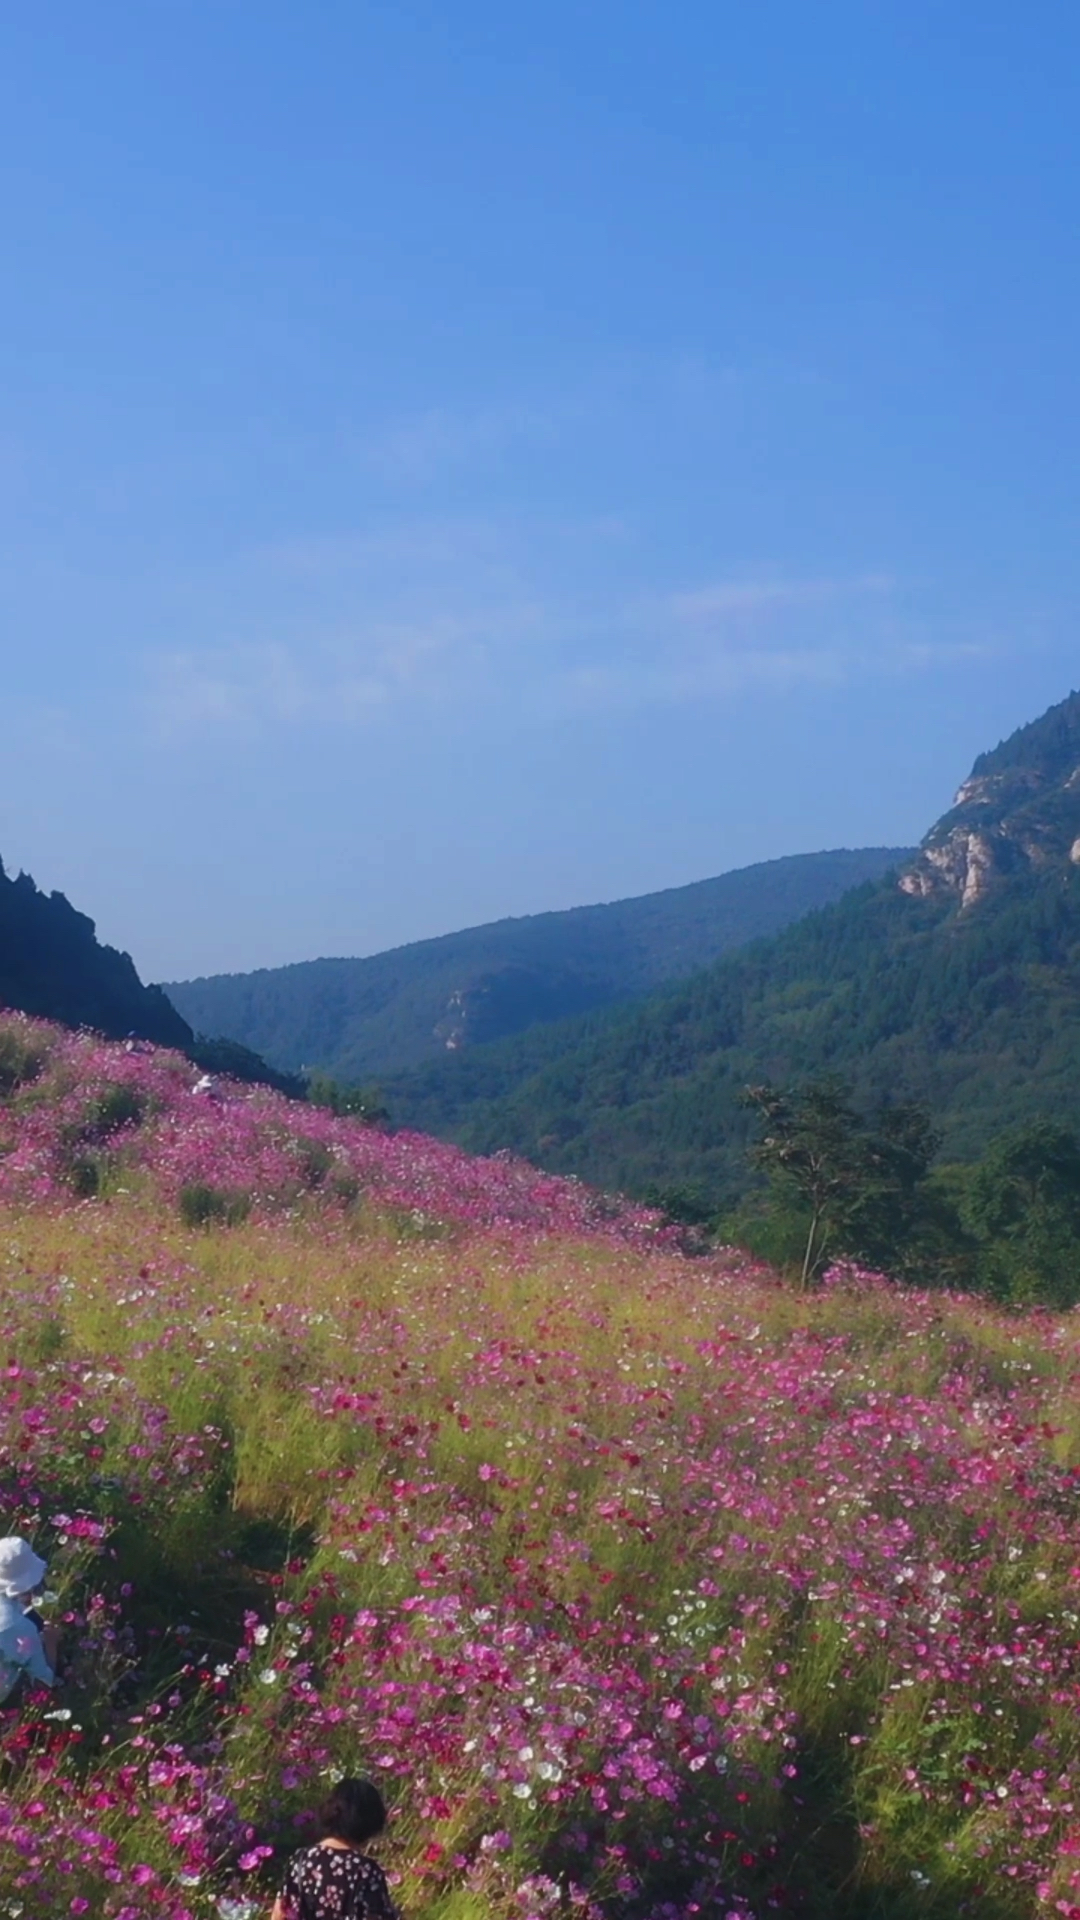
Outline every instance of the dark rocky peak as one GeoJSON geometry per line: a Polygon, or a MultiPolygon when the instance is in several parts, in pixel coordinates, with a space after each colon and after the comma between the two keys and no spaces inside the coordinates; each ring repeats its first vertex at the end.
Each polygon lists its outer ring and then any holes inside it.
{"type": "Polygon", "coordinates": [[[98,942],[93,920],[73,907],[62,893],[42,893],[27,873],[9,879],[0,860],[0,1005],[72,1025],[86,1025],[114,1038],[130,1033],[160,1044],[187,1049],[193,1041],[192,1031],[158,987],[143,985],[130,956],[98,942]]]}
{"type": "Polygon", "coordinates": [[[899,878],[902,891],[918,896],[952,893],[964,911],[1017,873],[1080,864],[1080,692],[1074,694],[976,760],[971,774],[958,790],[953,807],[928,833],[913,863],[899,878]]]}

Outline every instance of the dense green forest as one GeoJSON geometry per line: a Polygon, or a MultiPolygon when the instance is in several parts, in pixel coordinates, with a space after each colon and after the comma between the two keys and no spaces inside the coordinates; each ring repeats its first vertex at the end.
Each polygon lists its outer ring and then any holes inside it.
{"type": "Polygon", "coordinates": [[[911,899],[887,884],[861,890],[785,932],[620,1015],[538,1034],[392,1082],[387,1093],[397,1122],[452,1134],[482,1151],[506,1146],[598,1182],[635,1189],[657,1180],[695,1180],[721,1192],[740,1182],[747,1122],[737,1106],[743,1086],[753,1079],[797,1080],[830,1069],[846,1076],[860,1095],[891,1089],[897,1098],[925,1100],[945,1130],[947,1151],[960,1158],[976,1152],[996,1128],[1049,1106],[1075,1113],[1080,1109],[1080,997],[1076,990],[1080,919],[1080,876],[1028,877],[966,924],[947,899],[911,899]]]}
{"type": "Polygon", "coordinates": [[[1071,1126],[1080,1118],[1080,873],[1074,855],[1080,824],[1080,697],[1074,696],[980,761],[958,804],[930,834],[911,870],[917,885],[905,892],[888,876],[638,1005],[538,1032],[403,1076],[385,1088],[396,1121],[451,1136],[480,1151],[510,1148],[560,1171],[638,1193],[669,1186],[695,1187],[714,1207],[736,1198],[746,1187],[750,1118],[740,1100],[748,1081],[795,1083],[833,1072],[850,1084],[855,1100],[890,1099],[925,1103],[940,1131],[946,1160],[972,1160],[1000,1130],[1046,1115],[1071,1126]]]}
{"type": "Polygon", "coordinates": [[[365,1082],[453,1054],[470,1053],[510,1034],[633,999],[691,973],[728,951],[782,927],[905,859],[905,850],[873,848],[796,856],[761,864],[692,885],[620,902],[502,921],[363,959],[318,960],[281,968],[172,984],[167,990],[182,1014],[199,1030],[227,1034],[289,1070],[319,1070],[344,1083],[365,1082]]]}

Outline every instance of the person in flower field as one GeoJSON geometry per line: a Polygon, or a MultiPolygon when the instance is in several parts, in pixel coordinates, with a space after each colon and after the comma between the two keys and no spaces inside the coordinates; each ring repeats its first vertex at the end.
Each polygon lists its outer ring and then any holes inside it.
{"type": "Polygon", "coordinates": [[[41,1586],[48,1568],[23,1537],[15,1535],[0,1539],[0,1704],[14,1705],[28,1684],[35,1682],[51,1688],[55,1683],[59,1636],[55,1626],[45,1624],[32,1605],[34,1592],[41,1586]]]}
{"type": "Polygon", "coordinates": [[[400,1920],[381,1867],[364,1851],[365,1844],[384,1830],[387,1811],[377,1787],[365,1779],[344,1778],[335,1787],[317,1815],[323,1838],[294,1856],[288,1866],[282,1891],[275,1903],[270,1920],[400,1920]]]}

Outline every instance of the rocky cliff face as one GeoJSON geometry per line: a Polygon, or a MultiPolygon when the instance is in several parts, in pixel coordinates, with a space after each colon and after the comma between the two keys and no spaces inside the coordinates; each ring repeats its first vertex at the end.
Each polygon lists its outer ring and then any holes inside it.
{"type": "Polygon", "coordinates": [[[502,1038],[533,1025],[576,1015],[603,1005],[620,996],[608,981],[566,968],[509,966],[482,973],[469,984],[455,989],[448,998],[444,1014],[433,1030],[435,1038],[448,1053],[502,1038]]]}
{"type": "Polygon", "coordinates": [[[953,894],[961,911],[968,911],[1005,879],[1025,870],[1080,865],[1080,694],[1075,694],[980,758],[958,792],[952,809],[929,831],[913,863],[902,874],[898,884],[903,892],[919,896],[953,894]]]}

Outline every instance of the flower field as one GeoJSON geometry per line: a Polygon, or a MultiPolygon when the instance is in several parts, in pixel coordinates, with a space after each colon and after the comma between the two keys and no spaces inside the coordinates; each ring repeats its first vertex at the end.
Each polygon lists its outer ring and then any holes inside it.
{"type": "Polygon", "coordinates": [[[243,1920],[266,1912],[281,1863],[335,1773],[370,1771],[394,1810],[381,1854],[409,1920],[766,1920],[766,1916],[1080,1916],[1080,1324],[840,1273],[803,1298],[734,1253],[687,1259],[648,1216],[507,1160],[477,1161],[420,1137],[391,1137],[246,1087],[194,1093],[195,1072],[174,1054],[134,1052],[8,1016],[0,1020],[0,1531],[24,1531],[49,1559],[70,1664],[62,1691],[0,1714],[0,1916],[243,1920]]]}

